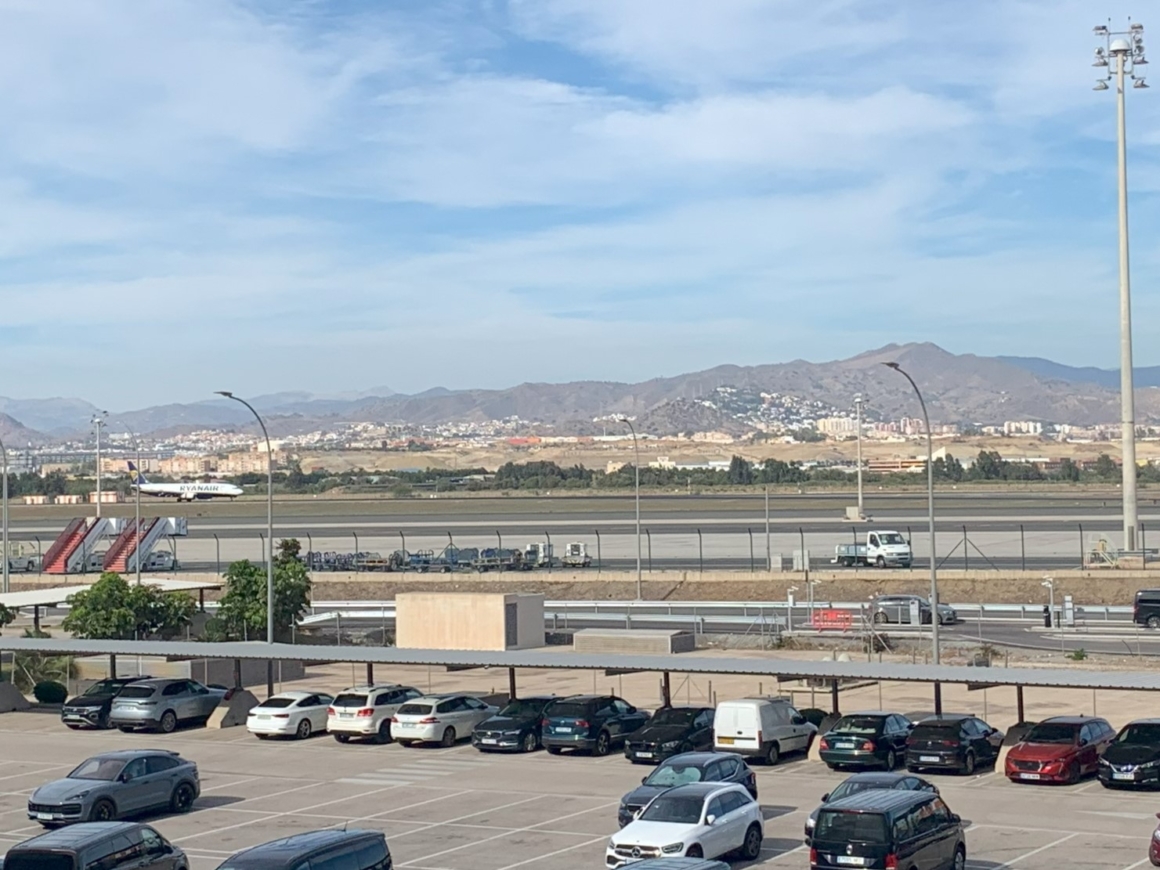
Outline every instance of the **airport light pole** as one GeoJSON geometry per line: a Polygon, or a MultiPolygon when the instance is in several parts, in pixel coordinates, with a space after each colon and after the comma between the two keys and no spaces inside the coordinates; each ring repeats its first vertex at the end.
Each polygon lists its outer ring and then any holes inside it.
{"type": "Polygon", "coordinates": [[[96,517],[100,519],[102,510],[101,491],[102,476],[101,465],[101,430],[106,425],[107,411],[101,411],[92,417],[92,422],[96,429],[96,517]]]}
{"type": "Polygon", "coordinates": [[[134,546],[135,578],[136,585],[141,586],[141,525],[140,502],[140,476],[142,472],[140,442],[135,432],[131,428],[126,427],[134,441],[136,461],[136,474],[138,479],[134,481],[135,503],[135,542],[134,546]]]}
{"type": "Polygon", "coordinates": [[[0,463],[2,467],[3,481],[0,485],[2,504],[0,522],[2,522],[2,543],[4,554],[2,572],[2,589],[6,595],[10,590],[10,564],[9,541],[9,483],[8,479],[9,473],[6,447],[0,439],[0,463]]]}
{"type": "Polygon", "coordinates": [[[862,429],[862,414],[863,398],[861,394],[857,394],[854,399],[856,414],[857,438],[857,505],[858,517],[861,521],[865,516],[864,508],[863,485],[862,429]]]}
{"type": "Polygon", "coordinates": [[[1096,26],[1093,33],[1106,44],[1096,49],[1094,66],[1107,69],[1107,74],[1096,82],[1095,90],[1109,90],[1108,82],[1114,79],[1117,93],[1117,139],[1118,173],[1120,343],[1123,528],[1125,551],[1136,551],[1139,522],[1137,500],[1133,367],[1129,260],[1125,99],[1126,77],[1131,77],[1134,89],[1148,88],[1143,76],[1136,76],[1136,67],[1147,63],[1144,50],[1142,24],[1131,23],[1127,31],[1112,31],[1106,26],[1096,26]]]}
{"type": "Polygon", "coordinates": [[[932,645],[932,664],[936,665],[940,664],[939,615],[939,604],[937,578],[935,524],[933,460],[933,445],[931,428],[928,414],[924,399],[915,381],[897,362],[886,362],[885,365],[903,375],[910,384],[919,400],[922,412],[927,444],[928,510],[930,553],[930,586],[932,645]]]}
{"type": "Polygon", "coordinates": [[[636,597],[638,601],[643,600],[642,591],[642,553],[640,507],[640,459],[638,438],[632,421],[626,416],[617,417],[619,422],[625,423],[629,428],[632,436],[634,448],[634,474],[635,508],[636,551],[636,597]]]}

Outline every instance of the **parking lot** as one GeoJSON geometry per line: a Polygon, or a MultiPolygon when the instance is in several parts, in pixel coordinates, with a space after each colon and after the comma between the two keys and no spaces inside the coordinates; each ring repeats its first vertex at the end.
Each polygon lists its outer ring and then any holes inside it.
{"type": "MultiPolygon", "coordinates": [[[[338,744],[324,735],[305,742],[260,742],[241,729],[182,731],[172,735],[127,735],[116,732],[67,732],[51,714],[30,712],[4,716],[0,722],[0,851],[40,831],[24,817],[25,800],[35,785],[61,775],[85,757],[111,748],[156,747],[175,749],[200,764],[204,792],[190,815],[154,819],[158,829],[190,854],[194,870],[211,870],[235,850],[300,831],[343,824],[385,831],[397,866],[422,870],[512,870],[521,866],[578,870],[603,867],[606,838],[615,830],[618,799],[649,771],[613,754],[608,758],[483,755],[464,744],[450,749],[338,744]]],[[[1017,786],[988,771],[974,777],[934,777],[951,807],[968,821],[969,866],[978,870],[1012,867],[1034,870],[1071,866],[1125,870],[1147,864],[1146,850],[1159,802],[1152,794],[1109,792],[1093,781],[1066,788],[1017,786]]],[[[823,794],[844,777],[798,757],[775,768],[755,767],[767,824],[761,867],[803,867],[809,860],[801,841],[802,822],[823,794]]]]}

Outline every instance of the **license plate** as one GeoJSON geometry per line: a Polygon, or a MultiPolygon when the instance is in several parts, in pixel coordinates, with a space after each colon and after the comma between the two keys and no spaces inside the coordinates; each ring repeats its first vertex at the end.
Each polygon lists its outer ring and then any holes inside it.
{"type": "Polygon", "coordinates": [[[650,752],[637,752],[636,755],[640,758],[646,758],[650,759],[654,757],[654,753],[650,752]]]}
{"type": "Polygon", "coordinates": [[[854,743],[836,743],[835,746],[836,749],[850,750],[854,749],[854,743]]]}
{"type": "Polygon", "coordinates": [[[920,762],[924,762],[937,763],[941,761],[940,757],[936,756],[920,756],[920,762]]]}
{"type": "Polygon", "coordinates": [[[494,738],[482,738],[481,743],[485,745],[494,745],[498,744],[498,740],[494,738]]]}
{"type": "Polygon", "coordinates": [[[1133,773],[1128,773],[1114,772],[1112,775],[1112,779],[1117,780],[1124,780],[1129,781],[1134,780],[1135,776],[1133,773]]]}
{"type": "Polygon", "coordinates": [[[835,855],[835,863],[839,865],[854,866],[865,866],[867,859],[861,856],[839,855],[835,855]]]}
{"type": "Polygon", "coordinates": [[[557,726],[554,730],[558,733],[571,733],[573,729],[570,727],[561,726],[557,726]]]}
{"type": "Polygon", "coordinates": [[[724,745],[733,745],[735,742],[734,738],[730,737],[722,737],[717,737],[717,743],[724,745]]]}
{"type": "Polygon", "coordinates": [[[1036,773],[1020,773],[1020,779],[1027,780],[1040,780],[1040,774],[1036,773]]]}
{"type": "Polygon", "coordinates": [[[338,715],[341,718],[352,718],[353,714],[348,712],[339,712],[338,715]]]}
{"type": "Polygon", "coordinates": [[[260,714],[255,718],[261,721],[266,721],[270,719],[271,718],[267,715],[262,715],[260,714]]]}
{"type": "Polygon", "coordinates": [[[35,818],[39,820],[53,820],[53,814],[49,813],[36,813],[35,818]]]}

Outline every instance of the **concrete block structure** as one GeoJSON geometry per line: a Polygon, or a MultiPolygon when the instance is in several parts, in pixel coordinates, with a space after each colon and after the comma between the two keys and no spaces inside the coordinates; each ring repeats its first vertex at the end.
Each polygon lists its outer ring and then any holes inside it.
{"type": "Polygon", "coordinates": [[[526,649],[542,647],[545,643],[544,612],[544,596],[537,594],[407,592],[396,595],[396,646],[400,648],[493,651],[526,649]]]}

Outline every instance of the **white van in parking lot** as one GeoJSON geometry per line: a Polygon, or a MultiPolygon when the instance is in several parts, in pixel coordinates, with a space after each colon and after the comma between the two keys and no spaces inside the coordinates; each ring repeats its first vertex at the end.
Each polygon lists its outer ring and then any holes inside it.
{"type": "Polygon", "coordinates": [[[776,764],[783,753],[807,750],[817,733],[817,728],[806,720],[786,698],[768,697],[764,698],[748,698],[722,702],[717,707],[713,726],[715,751],[732,752],[748,757],[764,759],[768,764],[776,764]]]}

